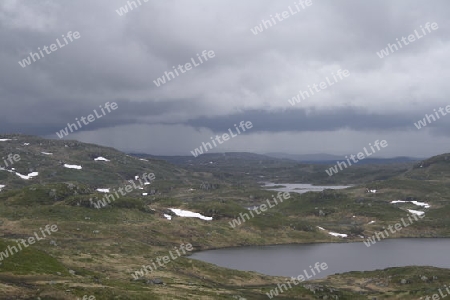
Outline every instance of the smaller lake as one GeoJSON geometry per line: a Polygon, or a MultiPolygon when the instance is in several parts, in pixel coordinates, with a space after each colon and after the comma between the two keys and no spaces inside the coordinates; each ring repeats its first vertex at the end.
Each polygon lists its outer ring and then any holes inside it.
{"type": "Polygon", "coordinates": [[[317,186],[310,184],[298,184],[282,183],[278,184],[267,182],[262,183],[264,184],[263,188],[273,191],[286,192],[297,193],[301,194],[312,191],[313,192],[320,192],[326,189],[343,189],[348,188],[353,186],[317,186]],[[282,187],[273,188],[277,186],[284,186],[282,187]]]}
{"type": "Polygon", "coordinates": [[[309,266],[313,266],[316,262],[328,264],[328,269],[317,274],[313,279],[321,278],[333,274],[354,271],[369,271],[393,267],[416,266],[431,266],[443,268],[450,268],[450,239],[436,238],[423,238],[411,239],[394,239],[384,240],[368,247],[363,242],[349,243],[326,243],[291,245],[261,246],[241,247],[204,251],[192,254],[190,258],[212,263],[222,267],[246,271],[254,271],[266,275],[291,277],[303,274],[303,270],[310,270],[309,266]]]}

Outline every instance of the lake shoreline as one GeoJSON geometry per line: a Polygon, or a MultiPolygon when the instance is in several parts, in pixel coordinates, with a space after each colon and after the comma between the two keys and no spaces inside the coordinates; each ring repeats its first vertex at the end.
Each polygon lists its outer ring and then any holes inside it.
{"type": "Polygon", "coordinates": [[[306,243],[246,246],[230,247],[200,251],[190,254],[188,258],[229,269],[248,272],[254,272],[268,276],[283,277],[295,276],[295,270],[301,270],[316,261],[325,261],[330,267],[330,271],[322,275],[325,276],[317,279],[322,279],[328,276],[342,273],[374,271],[394,267],[425,266],[444,268],[450,268],[450,262],[444,263],[450,242],[450,238],[394,238],[380,241],[370,247],[358,246],[352,242],[306,243]]]}
{"type": "MultiPolygon", "coordinates": [[[[195,249],[185,256],[183,257],[189,257],[196,253],[216,250],[233,249],[249,247],[260,247],[283,246],[307,245],[335,244],[342,244],[359,243],[363,243],[364,238],[359,241],[354,240],[342,241],[328,241],[306,242],[285,243],[275,244],[253,244],[237,246],[233,245],[220,247],[215,247],[197,250],[195,249]]],[[[391,240],[414,239],[450,239],[449,235],[448,236],[426,237],[420,236],[422,237],[403,237],[387,238],[380,240],[382,241],[377,241],[377,244],[386,241],[391,240]]]]}

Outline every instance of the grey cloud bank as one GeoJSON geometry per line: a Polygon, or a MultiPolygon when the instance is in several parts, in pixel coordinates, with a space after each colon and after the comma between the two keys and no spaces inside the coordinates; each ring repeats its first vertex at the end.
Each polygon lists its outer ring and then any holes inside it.
{"type": "Polygon", "coordinates": [[[40,59],[45,57],[45,52],[47,55],[64,47],[69,44],[69,41],[72,42],[75,40],[79,39],[81,36],[79,32],[77,31],[73,32],[69,31],[66,37],[63,33],[62,38],[65,43],[62,43],[59,39],[58,37],[56,40],[56,44],[52,44],[49,46],[43,46],[43,48],[38,47],[37,51],[35,52],[30,52],[29,56],[26,58],[18,62],[21,67],[24,68],[28,66],[33,62],[35,62],[40,59]]]}
{"type": "Polygon", "coordinates": [[[116,10],[128,4],[124,1],[89,1],[65,2],[51,0],[44,3],[9,1],[0,2],[0,36],[4,46],[0,51],[0,63],[7,72],[0,74],[1,103],[0,118],[0,133],[18,132],[55,138],[55,133],[62,125],[107,101],[119,103],[121,110],[71,134],[71,138],[108,145],[127,151],[143,151],[155,154],[185,154],[210,138],[212,133],[226,132],[232,122],[251,119],[255,127],[243,138],[227,142],[219,150],[271,152],[277,143],[277,152],[300,153],[326,152],[334,154],[352,153],[361,145],[382,136],[391,141],[394,132],[405,145],[416,145],[418,139],[434,146],[414,148],[390,144],[385,155],[412,155],[424,157],[448,151],[445,141],[450,120],[443,118],[418,131],[412,124],[437,107],[444,107],[448,102],[450,70],[447,65],[450,53],[449,30],[447,14],[450,3],[436,0],[433,5],[418,1],[390,1],[364,2],[348,0],[337,3],[314,1],[312,6],[257,35],[249,32],[258,22],[293,5],[293,1],[219,1],[194,0],[190,3],[141,1],[143,5],[120,18],[116,10]],[[175,62],[188,62],[199,49],[214,49],[217,54],[213,62],[209,62],[159,88],[151,81],[172,70],[175,62]],[[74,28],[84,36],[75,43],[40,59],[25,68],[17,66],[18,59],[22,59],[74,28]],[[321,81],[339,68],[351,70],[350,77],[294,106],[286,102],[301,88],[321,81]],[[380,59],[375,53],[400,37],[407,36],[428,22],[439,24],[439,28],[420,40],[406,46],[387,59],[380,59]],[[163,138],[164,134],[171,134],[171,139],[163,138]],[[172,141],[179,141],[175,148],[172,141]]]}

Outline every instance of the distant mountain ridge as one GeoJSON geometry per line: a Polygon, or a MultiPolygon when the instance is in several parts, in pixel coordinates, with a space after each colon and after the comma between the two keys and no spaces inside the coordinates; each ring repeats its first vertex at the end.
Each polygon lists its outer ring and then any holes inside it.
{"type": "MultiPolygon", "coordinates": [[[[129,154],[138,157],[146,158],[150,157],[154,159],[163,160],[179,165],[186,165],[191,164],[196,165],[207,164],[211,162],[216,162],[220,161],[224,162],[241,161],[262,161],[260,162],[278,161],[308,164],[315,164],[334,165],[337,161],[341,161],[345,160],[344,156],[319,153],[320,154],[310,154],[300,155],[280,153],[276,153],[258,154],[246,152],[227,152],[223,153],[207,153],[197,157],[189,156],[165,156],[151,155],[143,153],[131,153],[129,154]]],[[[367,158],[358,162],[359,165],[366,164],[383,164],[406,163],[421,161],[425,159],[400,156],[401,157],[387,158],[367,158]]]]}
{"type": "Polygon", "coordinates": [[[411,178],[417,180],[437,180],[450,179],[450,153],[447,153],[439,155],[417,162],[414,166],[413,169],[406,173],[405,177],[411,178]]]}
{"type": "MultiPolygon", "coordinates": [[[[301,155],[281,153],[267,153],[266,156],[282,159],[288,159],[293,160],[299,162],[311,164],[333,164],[337,161],[341,161],[345,160],[345,156],[340,156],[328,154],[321,153],[315,154],[307,154],[301,155]]],[[[358,164],[384,164],[399,163],[419,161],[424,160],[421,158],[415,158],[403,156],[391,158],[367,158],[358,162],[358,164]]]]}
{"type": "Polygon", "coordinates": [[[189,156],[161,156],[153,155],[142,153],[129,153],[136,157],[147,158],[151,158],[159,160],[163,160],[177,165],[197,164],[207,164],[211,162],[225,161],[229,163],[234,161],[235,162],[244,161],[251,162],[249,161],[256,162],[281,161],[285,161],[288,159],[283,159],[271,157],[266,155],[244,152],[227,152],[223,153],[208,153],[201,155],[197,157],[189,156]]]}

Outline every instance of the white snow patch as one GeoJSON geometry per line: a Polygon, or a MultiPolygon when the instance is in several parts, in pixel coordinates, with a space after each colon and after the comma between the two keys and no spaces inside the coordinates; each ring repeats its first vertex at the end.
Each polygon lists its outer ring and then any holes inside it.
{"type": "Polygon", "coordinates": [[[147,193],[142,193],[143,196],[147,196],[149,194],[147,193]]]}
{"type": "Polygon", "coordinates": [[[93,160],[95,161],[111,161],[103,157],[98,157],[93,160]]]}
{"type": "Polygon", "coordinates": [[[413,203],[414,205],[421,206],[425,208],[429,208],[431,207],[428,203],[416,201],[406,201],[400,200],[397,200],[389,202],[392,204],[401,203],[413,203]]]}
{"type": "Polygon", "coordinates": [[[425,212],[414,210],[412,210],[408,209],[408,210],[411,214],[415,214],[420,216],[424,214],[425,214],[425,212]]]}
{"type": "Polygon", "coordinates": [[[412,203],[418,206],[423,206],[425,208],[429,208],[430,206],[430,205],[424,202],[412,201],[411,201],[412,203]]]}
{"type": "Polygon", "coordinates": [[[64,164],[65,169],[66,168],[75,169],[82,169],[82,166],[74,165],[64,164]]]}
{"type": "Polygon", "coordinates": [[[30,173],[27,175],[23,175],[17,172],[15,172],[16,175],[23,179],[28,180],[34,177],[38,176],[39,173],[38,172],[34,172],[30,173]]]}
{"type": "Polygon", "coordinates": [[[134,178],[136,179],[134,180],[138,180],[139,178],[139,176],[137,174],[134,178]]]}
{"type": "Polygon", "coordinates": [[[150,185],[151,183],[147,181],[146,182],[145,180],[144,185],[150,185]]]}
{"type": "Polygon", "coordinates": [[[4,185],[0,185],[0,191],[6,186],[4,185]]]}
{"type": "Polygon", "coordinates": [[[376,193],[378,191],[376,190],[368,190],[369,193],[376,193]]]}
{"type": "Polygon", "coordinates": [[[95,190],[99,191],[97,192],[108,193],[110,192],[110,189],[107,188],[103,189],[99,188],[95,190]]]}
{"type": "Polygon", "coordinates": [[[342,237],[343,238],[349,236],[346,234],[341,234],[332,232],[328,232],[330,235],[338,237],[342,237]]]}
{"type": "Polygon", "coordinates": [[[147,161],[148,163],[148,160],[144,159],[138,159],[142,161],[147,161]]]}
{"type": "Polygon", "coordinates": [[[393,201],[389,202],[392,204],[401,203],[406,203],[409,201],[398,200],[393,201]]]}
{"type": "MultiPolygon", "coordinates": [[[[345,237],[349,236],[346,234],[341,234],[333,232],[329,232],[327,233],[333,236],[345,237]]],[[[327,230],[319,226],[316,227],[319,228],[321,230],[325,231],[327,230]]]]}
{"type": "Polygon", "coordinates": [[[371,221],[367,224],[371,225],[369,224],[373,224],[377,222],[375,221],[371,221]]]}
{"type": "Polygon", "coordinates": [[[12,139],[0,139],[0,142],[9,141],[12,139]]]}
{"type": "Polygon", "coordinates": [[[204,220],[208,220],[209,221],[213,219],[212,217],[208,217],[201,215],[201,214],[185,210],[177,209],[170,208],[170,210],[178,216],[183,217],[199,218],[204,220]]]}
{"type": "Polygon", "coordinates": [[[53,155],[53,153],[43,152],[41,152],[42,154],[47,155],[53,155]]]}
{"type": "Polygon", "coordinates": [[[30,145],[30,143],[25,143],[22,145],[26,146],[30,145]]]}
{"type": "Polygon", "coordinates": [[[172,218],[172,216],[165,214],[164,213],[164,217],[169,220],[173,219],[172,218]]]}

